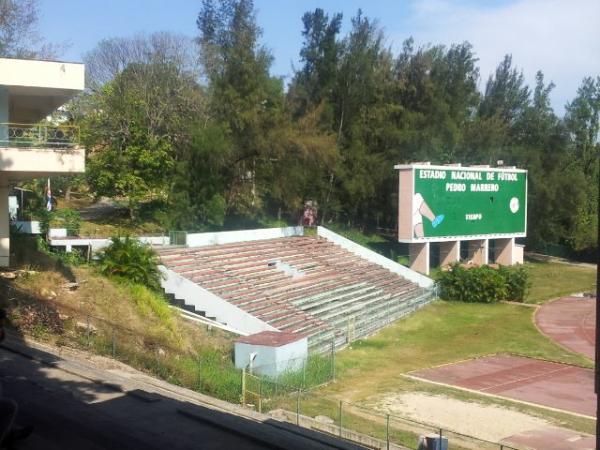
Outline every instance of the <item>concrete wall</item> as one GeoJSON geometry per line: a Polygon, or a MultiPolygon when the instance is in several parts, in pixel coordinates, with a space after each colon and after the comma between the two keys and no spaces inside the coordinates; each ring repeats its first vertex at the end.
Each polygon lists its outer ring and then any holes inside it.
{"type": "Polygon", "coordinates": [[[72,247],[80,246],[83,247],[87,247],[91,246],[92,254],[110,245],[111,241],[110,239],[98,238],[100,239],[82,238],[71,238],[67,237],[65,238],[51,238],[49,241],[49,245],[53,247],[65,247],[65,251],[69,252],[72,251],[72,247]]]}
{"type": "Polygon", "coordinates": [[[8,142],[8,128],[5,124],[9,122],[9,95],[8,90],[4,87],[0,85],[0,145],[4,142],[8,142]]]}
{"type": "Polygon", "coordinates": [[[67,238],[68,232],[66,228],[49,228],[48,232],[48,236],[51,238],[67,238]]]}
{"type": "Polygon", "coordinates": [[[152,245],[160,246],[165,245],[169,245],[170,241],[169,236],[142,236],[136,238],[141,242],[145,244],[152,245]]]}
{"type": "Polygon", "coordinates": [[[40,223],[39,221],[16,221],[12,223],[19,228],[22,233],[31,234],[41,234],[40,223]]]}
{"type": "Polygon", "coordinates": [[[427,288],[431,287],[435,284],[432,279],[393,261],[377,253],[351,241],[336,233],[324,227],[320,226],[316,228],[318,235],[367,260],[371,262],[379,265],[417,284],[421,287],[427,288]]]}
{"type": "Polygon", "coordinates": [[[489,256],[488,247],[489,239],[483,239],[481,240],[472,240],[468,242],[468,250],[469,258],[474,264],[481,265],[487,265],[489,256]]]}
{"type": "Polygon", "coordinates": [[[235,343],[235,365],[237,369],[242,369],[248,366],[250,353],[256,353],[256,357],[252,363],[253,373],[266,376],[273,377],[286,373],[302,370],[308,354],[308,339],[305,337],[297,341],[276,347],[243,343],[239,342],[235,343]]]}
{"type": "Polygon", "coordinates": [[[234,355],[235,367],[239,369],[249,368],[251,354],[256,352],[256,356],[252,363],[252,372],[255,374],[273,377],[277,376],[276,365],[276,348],[267,346],[236,342],[234,345],[234,355]]]}
{"type": "Polygon", "coordinates": [[[23,148],[9,148],[2,148],[0,160],[0,169],[7,178],[17,180],[63,174],[65,175],[85,172],[85,153],[84,149],[45,149],[23,148]]]}
{"type": "Polygon", "coordinates": [[[277,329],[244,311],[193,282],[185,278],[161,265],[159,269],[163,275],[161,285],[167,294],[173,294],[176,298],[184,300],[188,304],[192,305],[199,311],[205,311],[207,317],[215,317],[217,321],[223,323],[245,335],[257,333],[261,331],[278,331],[277,329]]]}
{"type": "Polygon", "coordinates": [[[513,257],[514,255],[514,263],[517,264],[523,264],[524,262],[524,246],[515,244],[514,252],[513,257]]]}
{"type": "Polygon", "coordinates": [[[248,230],[202,233],[187,233],[187,247],[198,247],[222,244],[270,239],[294,236],[302,236],[304,232],[302,225],[297,227],[272,228],[248,230]]]}
{"type": "Polygon", "coordinates": [[[72,63],[48,61],[41,61],[21,59],[0,58],[0,85],[11,86],[21,86],[25,87],[82,91],[84,88],[84,78],[85,74],[84,65],[79,63],[72,63]]]}
{"type": "Polygon", "coordinates": [[[523,264],[523,246],[515,244],[515,238],[510,238],[508,239],[496,239],[495,244],[496,251],[495,258],[495,262],[502,265],[508,265],[523,264]]]}
{"type": "Polygon", "coordinates": [[[308,353],[308,340],[306,337],[286,345],[279,346],[275,348],[276,352],[277,373],[280,374],[301,370],[306,362],[306,360],[308,353]]]}
{"type": "MultiPolygon", "coordinates": [[[[72,247],[77,246],[92,246],[92,252],[96,252],[103,249],[111,244],[111,239],[105,238],[78,238],[58,237],[51,237],[50,242],[50,246],[54,246],[65,247],[67,252],[71,251],[72,247]]],[[[141,236],[134,238],[143,243],[150,245],[169,245],[169,236],[141,236]]],[[[37,233],[39,233],[39,222],[30,222],[31,224],[38,223],[37,233]]],[[[16,222],[26,224],[29,222],[16,222]]],[[[36,234],[32,230],[31,234],[36,234]]]]}
{"type": "Polygon", "coordinates": [[[414,237],[412,218],[413,187],[414,179],[414,173],[412,169],[401,169],[399,172],[399,195],[398,224],[398,237],[404,239],[413,239],[414,237]]]}
{"type": "Polygon", "coordinates": [[[9,265],[10,245],[10,232],[8,210],[8,196],[9,190],[8,186],[4,186],[0,185],[0,211],[3,211],[0,215],[0,267],[6,267],[9,265]]]}
{"type": "Polygon", "coordinates": [[[421,274],[428,275],[430,271],[430,242],[424,242],[422,243],[415,243],[409,244],[409,256],[410,268],[415,271],[421,274]]]}
{"type": "Polygon", "coordinates": [[[460,241],[449,241],[447,242],[441,242],[439,247],[440,249],[440,267],[448,266],[449,265],[460,261],[460,241]]]}
{"type": "Polygon", "coordinates": [[[494,241],[495,247],[495,254],[494,256],[495,262],[501,265],[510,265],[514,264],[514,238],[509,238],[507,239],[498,239],[494,241]]]}
{"type": "Polygon", "coordinates": [[[84,64],[47,61],[0,58],[0,85],[8,91],[10,99],[9,104],[9,122],[24,124],[30,124],[38,122],[84,89],[84,79],[85,71],[84,64]]]}

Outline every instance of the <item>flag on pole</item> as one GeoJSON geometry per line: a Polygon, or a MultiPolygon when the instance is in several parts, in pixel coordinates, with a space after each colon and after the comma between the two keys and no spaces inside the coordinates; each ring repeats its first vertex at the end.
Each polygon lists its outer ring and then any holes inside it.
{"type": "Polygon", "coordinates": [[[52,211],[52,198],[51,191],[50,178],[48,178],[47,185],[47,209],[48,211],[52,211]]]}

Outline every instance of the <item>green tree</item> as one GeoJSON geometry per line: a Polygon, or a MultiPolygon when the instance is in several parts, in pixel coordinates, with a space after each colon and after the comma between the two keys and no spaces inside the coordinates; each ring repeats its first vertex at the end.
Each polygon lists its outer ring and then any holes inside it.
{"type": "MultiPolygon", "coordinates": [[[[138,60],[126,58],[128,62],[121,71],[104,84],[97,83],[95,88],[77,104],[77,119],[82,127],[82,138],[88,150],[88,181],[93,192],[98,195],[117,196],[127,199],[131,217],[136,218],[137,210],[142,202],[153,199],[167,201],[174,169],[190,139],[189,129],[192,123],[199,123],[204,116],[205,106],[203,91],[197,82],[197,73],[190,70],[190,66],[182,62],[179,50],[167,44],[177,39],[164,34],[149,37],[145,48],[136,37],[131,43],[126,40],[103,41],[88,57],[93,61],[106,57],[106,46],[113,49],[117,43],[124,49],[123,53],[136,55],[132,48],[156,49],[154,54],[143,53],[144,57],[138,60]]],[[[103,80],[104,75],[96,75],[96,80],[103,80]]]]}
{"type": "Polygon", "coordinates": [[[231,170],[225,195],[228,211],[245,216],[255,216],[261,209],[265,183],[264,165],[268,166],[270,146],[269,133],[276,125],[283,106],[283,85],[280,79],[273,78],[268,74],[272,59],[268,51],[257,42],[262,32],[256,23],[253,1],[249,0],[229,0],[219,2],[204,0],[197,22],[200,33],[199,40],[202,59],[209,83],[211,118],[218,125],[224,125],[233,147],[233,152],[230,160],[231,170]]]}
{"type": "Polygon", "coordinates": [[[600,145],[600,77],[592,78],[586,77],[579,88],[575,99],[566,106],[565,125],[571,137],[571,144],[568,149],[572,168],[577,174],[578,181],[582,186],[584,193],[572,213],[575,217],[574,224],[568,236],[568,240],[575,250],[597,249],[598,227],[598,181],[600,176],[599,167],[600,145]]]}
{"type": "Polygon", "coordinates": [[[331,19],[322,9],[318,8],[311,12],[305,13],[302,18],[303,28],[302,35],[304,40],[300,53],[302,68],[296,73],[291,85],[289,98],[295,103],[296,114],[303,115],[315,108],[325,100],[329,100],[330,94],[334,86],[337,75],[342,46],[338,39],[343,17],[341,13],[334,14],[331,19]]]}
{"type": "Polygon", "coordinates": [[[223,128],[212,124],[207,126],[197,126],[192,128],[190,141],[185,147],[177,163],[170,195],[170,227],[191,231],[222,227],[225,221],[226,213],[226,203],[227,181],[231,176],[232,143],[223,128]]]}
{"type": "Polygon", "coordinates": [[[524,75],[512,66],[512,55],[506,55],[503,60],[498,66],[494,76],[490,76],[486,85],[484,96],[479,108],[479,114],[484,117],[489,117],[497,115],[508,124],[514,123],[520,116],[529,104],[530,94],[529,88],[525,83],[524,75]]]}

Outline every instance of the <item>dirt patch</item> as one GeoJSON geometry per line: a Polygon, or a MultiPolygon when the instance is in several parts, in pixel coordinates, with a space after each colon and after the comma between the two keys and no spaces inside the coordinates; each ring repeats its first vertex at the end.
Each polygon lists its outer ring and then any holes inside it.
{"type": "Polygon", "coordinates": [[[429,394],[412,392],[413,393],[392,394],[385,397],[377,403],[377,408],[387,413],[394,414],[420,422],[434,424],[442,428],[490,441],[497,442],[506,437],[548,425],[547,421],[519,412],[505,409],[497,406],[463,401],[444,396],[438,396],[429,394]]]}

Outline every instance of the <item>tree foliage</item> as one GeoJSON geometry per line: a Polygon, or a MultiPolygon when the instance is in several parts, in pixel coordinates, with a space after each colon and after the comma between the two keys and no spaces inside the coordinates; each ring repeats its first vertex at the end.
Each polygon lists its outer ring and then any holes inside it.
{"type": "Polygon", "coordinates": [[[179,48],[172,43],[182,41],[179,37],[161,33],[149,36],[144,40],[139,36],[128,40],[112,40],[102,41],[97,49],[87,55],[92,69],[105,64],[108,57],[114,57],[112,69],[96,73],[94,81],[100,83],[113,69],[117,71],[112,78],[83,97],[77,106],[84,142],[88,150],[88,180],[96,195],[119,196],[127,199],[132,217],[134,217],[141,201],[153,199],[168,199],[169,188],[176,164],[190,139],[190,125],[199,122],[204,118],[205,104],[203,90],[197,81],[197,73],[193,69],[193,64],[185,61],[179,48]],[[121,52],[111,53],[115,48],[120,48],[121,52]]]}
{"type": "Polygon", "coordinates": [[[47,43],[40,35],[38,30],[39,16],[39,4],[38,0],[0,0],[0,57],[25,58],[37,58],[48,59],[56,57],[60,51],[60,46],[47,43]]]}
{"type": "Polygon", "coordinates": [[[296,222],[307,199],[319,204],[319,218],[322,223],[339,222],[361,227],[395,228],[397,220],[397,177],[393,164],[418,161],[495,165],[498,161],[529,169],[528,246],[539,249],[558,244],[579,252],[597,249],[597,200],[600,78],[586,78],[562,118],[554,113],[550,101],[554,85],[539,71],[531,87],[507,54],[481,90],[478,61],[471,43],[419,46],[409,37],[396,53],[388,46],[385,34],[376,21],[359,11],[351,18],[348,31],[343,33],[343,15],[318,8],[301,16],[300,64],[287,84],[271,74],[272,56],[263,43],[252,0],[204,0],[195,21],[199,31],[194,45],[189,39],[168,33],[104,40],[86,57],[90,90],[75,108],[89,154],[88,181],[93,193],[127,198],[133,217],[140,204],[158,198],[168,206],[162,218],[166,228],[194,230],[225,228],[236,222],[276,217],[296,222]]]}

